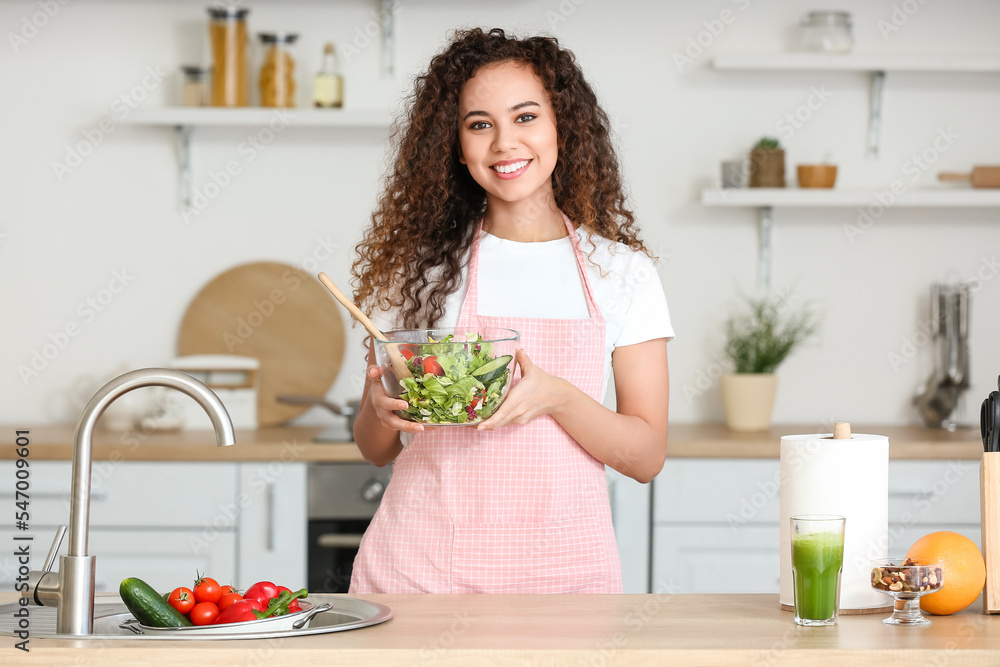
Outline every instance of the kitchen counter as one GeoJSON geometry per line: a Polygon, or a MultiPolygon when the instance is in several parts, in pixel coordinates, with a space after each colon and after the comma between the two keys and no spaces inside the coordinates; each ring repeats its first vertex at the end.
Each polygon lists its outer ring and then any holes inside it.
{"type": "MultiPolygon", "coordinates": [[[[13,648],[14,638],[4,638],[0,650],[0,664],[37,665],[98,664],[107,667],[131,665],[223,664],[296,665],[475,665],[663,665],[667,664],[756,665],[804,665],[817,666],[911,664],[1000,665],[1000,618],[983,615],[979,603],[953,616],[931,617],[932,625],[921,628],[888,627],[880,622],[886,614],[841,616],[839,626],[816,628],[796,627],[791,613],[780,611],[777,595],[662,595],[500,595],[370,595],[356,596],[384,603],[394,611],[394,618],[383,624],[354,631],[282,639],[197,642],[118,640],[104,642],[30,639],[30,654],[13,648]]],[[[14,596],[7,592],[0,599],[10,601],[14,596]]]]}
{"type": "MultiPolygon", "coordinates": [[[[125,432],[100,430],[95,431],[94,460],[165,461],[318,461],[329,462],[362,461],[361,454],[352,442],[316,443],[312,440],[325,429],[320,427],[278,427],[247,431],[237,431],[237,444],[231,447],[217,448],[211,431],[186,431],[148,434],[136,430],[125,432]]],[[[722,424],[672,424],[670,428],[667,458],[778,458],[781,435],[821,432],[822,428],[815,425],[775,425],[768,431],[745,433],[731,431],[722,424]]],[[[967,429],[951,432],[914,426],[861,426],[853,427],[854,432],[883,434],[890,439],[890,459],[942,460],[963,459],[978,460],[983,452],[979,430],[967,429]]],[[[30,430],[32,460],[70,460],[72,452],[74,425],[27,426],[0,424],[0,460],[16,458],[13,447],[16,428],[30,430]]]]}

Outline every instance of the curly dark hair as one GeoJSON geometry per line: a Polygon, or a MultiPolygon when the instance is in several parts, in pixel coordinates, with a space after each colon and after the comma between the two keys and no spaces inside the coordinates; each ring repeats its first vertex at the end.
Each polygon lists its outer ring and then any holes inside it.
{"type": "Polygon", "coordinates": [[[355,303],[370,314],[375,309],[398,308],[404,328],[432,327],[442,317],[447,297],[457,289],[474,231],[486,208],[486,193],[459,161],[459,95],[466,82],[483,66],[505,62],[530,64],[550,96],[556,119],[558,158],[551,178],[556,205],[574,222],[590,232],[650,254],[638,236],[632,211],[628,210],[610,130],[610,122],[570,51],[560,47],[556,38],[539,36],[522,39],[507,36],[501,28],[484,31],[478,28],[456,32],[449,46],[432,60],[426,73],[416,79],[407,116],[396,121],[390,137],[396,156],[370,225],[356,249],[358,256],[351,267],[355,303]]]}

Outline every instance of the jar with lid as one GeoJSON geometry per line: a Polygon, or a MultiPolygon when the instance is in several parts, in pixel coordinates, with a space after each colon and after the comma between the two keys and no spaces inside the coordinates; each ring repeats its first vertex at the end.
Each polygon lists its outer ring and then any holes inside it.
{"type": "Polygon", "coordinates": [[[851,51],[853,43],[851,16],[849,12],[839,11],[813,11],[806,14],[801,20],[802,34],[802,49],[808,51],[843,53],[851,51]]]}
{"type": "Polygon", "coordinates": [[[298,33],[280,32],[259,33],[262,51],[259,78],[260,104],[263,107],[295,107],[297,90],[295,69],[296,63],[293,54],[293,46],[298,37],[298,33]]]}
{"type": "Polygon", "coordinates": [[[180,96],[182,106],[205,106],[208,102],[208,75],[210,70],[200,66],[186,65],[181,67],[183,77],[181,85],[180,96]]]}
{"type": "Polygon", "coordinates": [[[213,67],[213,73],[211,91],[211,106],[242,107],[248,105],[249,77],[247,54],[247,34],[246,17],[249,11],[245,8],[220,6],[208,8],[210,17],[209,28],[213,67]]]}

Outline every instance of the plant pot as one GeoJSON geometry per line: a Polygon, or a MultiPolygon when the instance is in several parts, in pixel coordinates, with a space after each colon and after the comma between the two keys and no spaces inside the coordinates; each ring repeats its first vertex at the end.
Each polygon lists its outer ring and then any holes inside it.
{"type": "Polygon", "coordinates": [[[750,154],[750,187],[773,188],[785,188],[785,155],[783,149],[775,149],[753,148],[750,154]]]}
{"type": "Polygon", "coordinates": [[[722,377],[721,387],[727,424],[732,431],[756,431],[769,429],[777,385],[777,377],[773,374],[727,374],[722,377]]]}

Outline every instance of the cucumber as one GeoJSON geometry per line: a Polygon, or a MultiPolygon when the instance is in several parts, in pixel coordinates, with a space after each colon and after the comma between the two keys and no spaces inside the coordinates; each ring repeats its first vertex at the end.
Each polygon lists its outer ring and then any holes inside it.
{"type": "Polygon", "coordinates": [[[471,375],[475,377],[485,385],[502,375],[513,358],[511,355],[504,355],[496,358],[471,372],[471,375]]]}
{"type": "Polygon", "coordinates": [[[191,622],[164,600],[162,596],[142,580],[137,578],[126,578],[121,582],[119,592],[124,603],[128,609],[142,625],[153,627],[181,627],[192,626],[191,622]]]}

